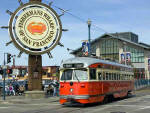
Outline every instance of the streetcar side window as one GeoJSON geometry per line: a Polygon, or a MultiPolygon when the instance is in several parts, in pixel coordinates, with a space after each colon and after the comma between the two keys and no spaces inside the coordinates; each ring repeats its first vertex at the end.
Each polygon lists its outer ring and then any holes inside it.
{"type": "Polygon", "coordinates": [[[113,74],[109,73],[109,80],[112,80],[112,75],[113,74]]]}
{"type": "Polygon", "coordinates": [[[102,80],[102,73],[100,72],[98,72],[98,79],[101,80],[102,80]]]}
{"type": "Polygon", "coordinates": [[[119,73],[117,73],[117,80],[119,80],[119,73]]]}
{"type": "Polygon", "coordinates": [[[106,73],[104,71],[103,75],[103,79],[104,81],[106,77],[106,73]]]}
{"type": "Polygon", "coordinates": [[[106,80],[109,80],[109,75],[110,74],[106,73],[106,80]]]}
{"type": "Polygon", "coordinates": [[[90,69],[90,80],[96,80],[96,69],[90,69]]]}
{"type": "Polygon", "coordinates": [[[119,76],[118,80],[120,80],[120,73],[119,76]]]}
{"type": "Polygon", "coordinates": [[[114,80],[117,80],[117,76],[115,72],[114,75],[114,80]]]}
{"type": "Polygon", "coordinates": [[[111,77],[112,79],[110,80],[114,80],[114,74],[113,72],[111,76],[113,77],[111,77]]]}

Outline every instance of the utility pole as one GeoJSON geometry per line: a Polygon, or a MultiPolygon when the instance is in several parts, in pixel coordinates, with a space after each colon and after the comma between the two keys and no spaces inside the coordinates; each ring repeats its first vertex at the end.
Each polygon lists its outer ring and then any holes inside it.
{"type": "Polygon", "coordinates": [[[90,32],[91,26],[91,20],[89,18],[87,22],[88,26],[88,36],[89,48],[89,52],[88,56],[90,57],[91,55],[91,36],[90,32]]]}

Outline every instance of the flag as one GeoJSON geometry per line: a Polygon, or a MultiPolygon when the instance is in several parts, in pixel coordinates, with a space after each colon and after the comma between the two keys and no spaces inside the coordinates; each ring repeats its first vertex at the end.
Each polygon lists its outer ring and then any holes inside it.
{"type": "Polygon", "coordinates": [[[89,50],[89,45],[88,41],[83,41],[82,44],[82,49],[83,55],[88,56],[89,50]]]}

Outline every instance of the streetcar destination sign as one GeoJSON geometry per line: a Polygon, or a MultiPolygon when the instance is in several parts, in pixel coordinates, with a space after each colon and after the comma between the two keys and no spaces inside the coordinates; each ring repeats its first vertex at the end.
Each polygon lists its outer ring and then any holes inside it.
{"type": "Polygon", "coordinates": [[[27,52],[25,53],[36,55],[43,54],[50,51],[51,50],[57,45],[60,39],[62,31],[62,27],[61,22],[58,16],[54,10],[45,4],[37,2],[32,2],[30,3],[24,4],[24,5],[18,8],[12,16],[9,23],[9,30],[10,36],[16,47],[22,51],[27,52]]]}

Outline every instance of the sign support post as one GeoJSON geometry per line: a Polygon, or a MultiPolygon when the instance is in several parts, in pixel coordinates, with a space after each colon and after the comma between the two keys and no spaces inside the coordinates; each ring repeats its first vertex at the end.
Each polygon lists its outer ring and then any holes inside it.
{"type": "MultiPolygon", "coordinates": [[[[42,90],[42,56],[40,55],[36,56],[38,55],[30,55],[29,53],[28,62],[28,72],[29,76],[28,81],[28,89],[29,91],[36,90],[42,90]],[[38,69],[39,74],[38,72],[38,77],[36,78],[34,77],[34,73],[35,69],[34,71],[35,67],[37,71],[38,69]]],[[[30,0],[30,2],[35,1],[40,2],[43,0],[30,0]]]]}
{"type": "MultiPolygon", "coordinates": [[[[36,98],[40,98],[39,97],[39,94],[38,97],[35,97],[37,95],[34,95],[35,93],[36,92],[29,92],[31,91],[37,90],[38,91],[42,91],[42,56],[40,55],[33,55],[29,54],[28,59],[28,76],[29,74],[28,81],[28,90],[30,91],[25,93],[26,95],[26,97],[30,97],[30,95],[32,99],[33,97],[33,95],[35,99],[36,98]],[[37,73],[37,76],[34,75],[34,73],[37,73]]],[[[43,0],[30,0],[30,2],[33,1],[37,1],[41,2],[43,0]]],[[[40,95],[40,97],[41,96],[43,95],[40,95]]],[[[40,93],[42,94],[44,93],[40,93]]],[[[36,93],[37,94],[37,91],[36,93]]]]}
{"type": "Polygon", "coordinates": [[[30,91],[37,90],[41,91],[42,89],[42,56],[40,55],[29,55],[28,64],[28,76],[29,74],[28,81],[28,90],[30,91]]]}

